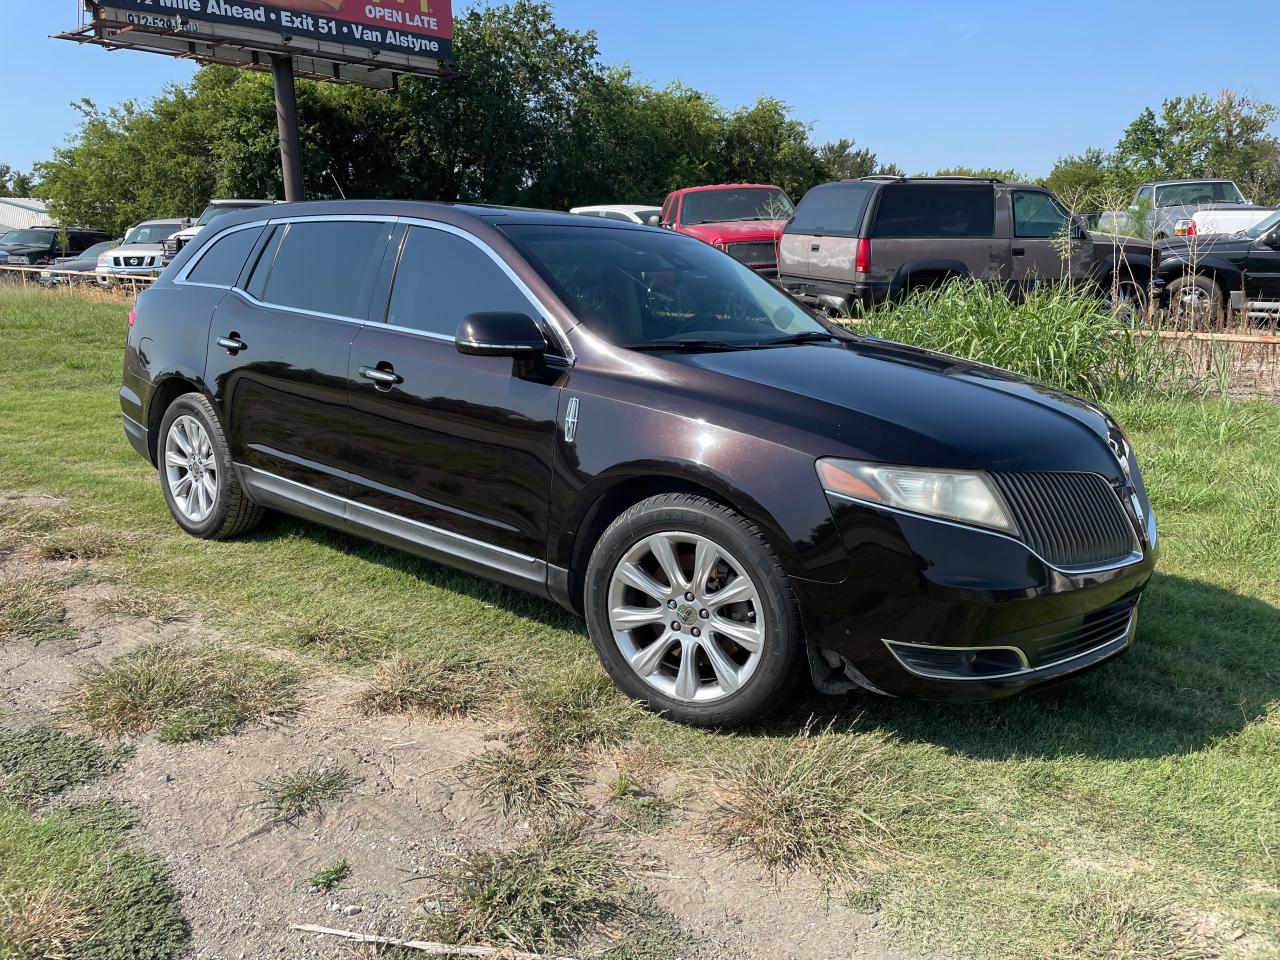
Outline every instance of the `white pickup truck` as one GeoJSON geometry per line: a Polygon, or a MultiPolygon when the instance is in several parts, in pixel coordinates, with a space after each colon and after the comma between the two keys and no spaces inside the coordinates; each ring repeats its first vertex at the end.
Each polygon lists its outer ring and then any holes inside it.
{"type": "Polygon", "coordinates": [[[1231,235],[1250,228],[1275,213],[1276,207],[1250,206],[1223,207],[1200,210],[1190,217],[1176,220],[1174,232],[1176,236],[1231,235]]]}

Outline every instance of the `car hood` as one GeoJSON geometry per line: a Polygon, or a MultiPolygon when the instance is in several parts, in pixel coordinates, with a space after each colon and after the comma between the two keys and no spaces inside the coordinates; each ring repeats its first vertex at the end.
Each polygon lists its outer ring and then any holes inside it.
{"type": "Polygon", "coordinates": [[[164,253],[164,247],[162,243],[148,243],[146,244],[124,244],[110,251],[111,256],[149,256],[158,255],[164,253]]]}
{"type": "Polygon", "coordinates": [[[26,244],[12,244],[0,246],[0,250],[8,254],[18,256],[34,254],[47,254],[51,251],[49,246],[41,246],[26,244]]]}
{"type": "Polygon", "coordinates": [[[683,227],[681,231],[709,243],[767,241],[775,241],[781,234],[788,221],[728,221],[700,224],[683,227]]]}
{"type": "Polygon", "coordinates": [[[724,383],[716,394],[756,398],[755,413],[813,435],[814,453],[938,468],[1091,471],[1119,481],[1123,471],[1107,443],[1120,429],[1102,409],[1082,399],[1006,371],[899,344],[867,338],[844,345],[807,345],[729,352],[666,355],[669,360],[740,381],[757,384],[788,396],[737,392],[724,383]]]}
{"type": "Polygon", "coordinates": [[[1239,237],[1229,234],[1206,234],[1186,238],[1180,237],[1160,241],[1157,245],[1161,252],[1161,261],[1186,260],[1214,255],[1246,254],[1252,246],[1254,241],[1247,237],[1239,237]]]}

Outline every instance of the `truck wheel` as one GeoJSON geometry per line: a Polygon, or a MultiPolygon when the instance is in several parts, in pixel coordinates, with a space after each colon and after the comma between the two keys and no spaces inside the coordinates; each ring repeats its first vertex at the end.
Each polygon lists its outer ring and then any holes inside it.
{"type": "Polygon", "coordinates": [[[1140,326],[1147,315],[1149,298],[1146,287],[1130,275],[1122,278],[1112,277],[1104,282],[1103,295],[1107,306],[1117,321],[1126,326],[1133,327],[1140,326]]]}
{"type": "Polygon", "coordinates": [[[1169,308],[1170,316],[1178,327],[1190,330],[1208,329],[1218,325],[1222,319],[1224,298],[1222,289],[1213,278],[1200,274],[1181,276],[1169,285],[1169,308]]]}
{"type": "Polygon", "coordinates": [[[790,581],[759,529],[734,511],[705,497],[672,493],[644,500],[617,517],[594,548],[585,577],[585,607],[590,637],[608,673],[627,695],[677,722],[706,727],[739,726],[788,701],[806,663],[803,633],[790,581]]]}

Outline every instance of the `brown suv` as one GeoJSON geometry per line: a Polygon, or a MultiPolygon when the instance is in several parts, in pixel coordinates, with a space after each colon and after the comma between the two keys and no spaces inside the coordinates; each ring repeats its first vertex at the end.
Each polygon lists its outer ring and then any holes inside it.
{"type": "Polygon", "coordinates": [[[1106,294],[1143,306],[1155,256],[1149,244],[1091,233],[1071,217],[1053,194],[1044,187],[967,178],[872,178],[827,183],[811,189],[801,201],[779,244],[779,280],[786,290],[801,299],[843,314],[958,277],[973,277],[1005,285],[1011,292],[1025,289],[1029,283],[1067,279],[1095,284],[1106,294]]]}

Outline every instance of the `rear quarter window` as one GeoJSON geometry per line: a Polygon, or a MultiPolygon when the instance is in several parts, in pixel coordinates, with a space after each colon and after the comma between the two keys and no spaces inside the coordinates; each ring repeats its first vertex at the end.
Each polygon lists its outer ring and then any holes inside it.
{"type": "Polygon", "coordinates": [[[994,231],[994,190],[990,185],[888,184],[882,188],[872,235],[881,238],[990,238],[994,231]]]}
{"type": "Polygon", "coordinates": [[[785,231],[790,234],[800,234],[842,236],[858,236],[869,200],[875,188],[874,184],[862,183],[835,183],[815,187],[806,194],[797,207],[793,219],[785,231]]]}
{"type": "Polygon", "coordinates": [[[259,226],[234,232],[215,240],[209,250],[202,256],[188,275],[189,282],[228,287],[236,285],[246,260],[260,237],[263,228],[259,226]]]}

